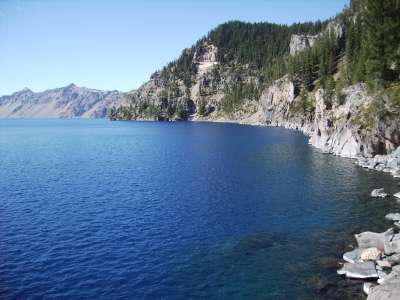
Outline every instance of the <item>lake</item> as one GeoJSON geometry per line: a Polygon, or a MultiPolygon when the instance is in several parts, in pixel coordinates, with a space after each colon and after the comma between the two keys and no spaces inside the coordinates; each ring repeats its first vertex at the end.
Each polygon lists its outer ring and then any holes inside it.
{"type": "Polygon", "coordinates": [[[391,224],[383,219],[385,214],[398,208],[394,199],[376,200],[368,196],[373,188],[383,187],[390,193],[398,192],[399,186],[389,175],[362,169],[349,160],[321,153],[307,144],[307,138],[300,133],[279,128],[266,128],[227,124],[197,123],[116,122],[77,119],[73,120],[0,120],[0,299],[305,299],[345,299],[339,286],[349,283],[336,275],[336,262],[345,246],[354,242],[351,235],[364,230],[384,230],[391,224]]]}

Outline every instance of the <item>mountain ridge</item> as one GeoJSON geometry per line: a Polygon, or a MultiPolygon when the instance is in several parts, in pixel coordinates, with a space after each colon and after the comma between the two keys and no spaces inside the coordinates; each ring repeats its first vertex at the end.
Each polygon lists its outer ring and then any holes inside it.
{"type": "Polygon", "coordinates": [[[0,118],[94,118],[103,118],[107,116],[113,107],[120,105],[125,94],[116,90],[110,91],[105,91],[96,89],[92,89],[84,87],[79,87],[73,83],[66,85],[68,86],[45,90],[40,92],[34,92],[27,87],[10,95],[5,95],[0,97],[0,118]]]}

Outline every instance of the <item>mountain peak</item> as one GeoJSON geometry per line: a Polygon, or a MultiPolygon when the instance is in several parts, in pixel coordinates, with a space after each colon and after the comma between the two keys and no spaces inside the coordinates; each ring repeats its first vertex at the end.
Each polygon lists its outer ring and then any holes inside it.
{"type": "Polygon", "coordinates": [[[32,92],[28,87],[24,87],[26,88],[24,88],[19,92],[32,92]]]}
{"type": "Polygon", "coordinates": [[[65,87],[67,88],[77,88],[77,87],[74,83],[70,83],[70,84],[65,87]]]}

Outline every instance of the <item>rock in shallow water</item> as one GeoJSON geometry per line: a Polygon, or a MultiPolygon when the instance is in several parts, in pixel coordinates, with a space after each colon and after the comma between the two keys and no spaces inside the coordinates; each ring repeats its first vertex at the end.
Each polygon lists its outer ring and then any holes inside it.
{"type": "Polygon", "coordinates": [[[363,285],[363,290],[365,294],[369,295],[373,288],[376,287],[376,284],[369,282],[365,282],[363,285]]]}
{"type": "Polygon", "coordinates": [[[386,194],[383,188],[378,188],[380,189],[374,189],[371,193],[371,197],[380,198],[384,198],[388,196],[387,192],[386,194]]]}
{"type": "Polygon", "coordinates": [[[386,215],[385,218],[392,221],[400,221],[400,213],[390,213],[386,215]]]}
{"type": "Polygon", "coordinates": [[[345,275],[346,277],[353,278],[365,279],[368,278],[379,278],[378,274],[376,270],[375,265],[373,262],[369,261],[365,262],[351,263],[345,263],[341,269],[336,272],[340,275],[345,275]]]}
{"type": "Polygon", "coordinates": [[[352,250],[354,251],[347,252],[343,254],[343,258],[346,262],[353,263],[360,262],[361,258],[361,256],[362,250],[357,248],[358,249],[352,250]]]}
{"type": "Polygon", "coordinates": [[[355,235],[359,248],[364,249],[374,247],[380,250],[380,251],[384,251],[385,247],[385,244],[389,242],[393,236],[394,232],[392,228],[383,233],[365,232],[355,235]]]}

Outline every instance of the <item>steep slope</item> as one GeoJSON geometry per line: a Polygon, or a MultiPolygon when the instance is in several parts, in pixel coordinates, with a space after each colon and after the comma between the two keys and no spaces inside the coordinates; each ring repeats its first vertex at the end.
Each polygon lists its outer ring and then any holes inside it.
{"type": "Polygon", "coordinates": [[[9,96],[4,96],[0,97],[0,118],[73,118],[77,117],[92,118],[103,118],[107,116],[112,108],[120,105],[123,98],[124,94],[117,91],[103,91],[85,88],[71,84],[65,87],[49,90],[43,92],[35,93],[26,88],[9,96]]]}
{"type": "Polygon", "coordinates": [[[326,23],[308,23],[289,26],[266,23],[253,24],[234,21],[223,24],[212,31],[205,37],[201,39],[192,47],[183,51],[179,59],[169,64],[162,70],[154,73],[149,81],[137,90],[127,96],[125,104],[112,114],[110,118],[121,119],[156,119],[160,120],[185,119],[197,113],[197,117],[217,118],[224,117],[234,119],[253,113],[257,110],[257,101],[265,85],[285,74],[281,68],[285,63],[285,57],[289,52],[289,46],[292,34],[298,33],[311,35],[319,33],[326,23]]]}

